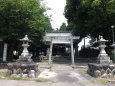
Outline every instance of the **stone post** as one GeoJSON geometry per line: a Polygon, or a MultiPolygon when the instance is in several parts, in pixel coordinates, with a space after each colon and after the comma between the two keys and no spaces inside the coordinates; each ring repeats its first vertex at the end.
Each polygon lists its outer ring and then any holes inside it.
{"type": "Polygon", "coordinates": [[[115,61],[115,46],[114,48],[114,63],[115,61]]]}
{"type": "Polygon", "coordinates": [[[115,63],[115,44],[112,45],[112,46],[114,49],[113,48],[114,54],[114,61],[115,63]]]}
{"type": "Polygon", "coordinates": [[[47,48],[46,55],[47,59],[48,58],[50,50],[51,49],[47,48]]]}
{"type": "Polygon", "coordinates": [[[4,47],[3,54],[3,62],[4,62],[8,61],[6,60],[7,56],[7,50],[8,44],[6,43],[4,43],[4,47]]]}

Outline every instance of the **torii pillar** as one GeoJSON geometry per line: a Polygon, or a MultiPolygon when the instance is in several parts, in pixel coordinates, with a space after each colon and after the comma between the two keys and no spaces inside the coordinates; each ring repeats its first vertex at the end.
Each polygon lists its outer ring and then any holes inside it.
{"type": "Polygon", "coordinates": [[[52,59],[51,61],[52,54],[53,44],[52,40],[54,39],[51,37],[50,47],[49,58],[49,62],[48,62],[50,66],[51,64],[52,59]]]}

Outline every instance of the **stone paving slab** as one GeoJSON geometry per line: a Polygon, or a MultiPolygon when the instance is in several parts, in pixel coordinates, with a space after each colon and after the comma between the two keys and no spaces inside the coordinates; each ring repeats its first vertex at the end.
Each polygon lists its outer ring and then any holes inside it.
{"type": "Polygon", "coordinates": [[[37,77],[39,78],[53,80],[56,82],[90,82],[90,81],[95,79],[84,72],[82,71],[84,70],[76,69],[77,68],[73,69],[71,65],[63,64],[53,64],[51,67],[51,69],[46,69],[37,77]]]}
{"type": "Polygon", "coordinates": [[[81,70],[60,70],[62,71],[56,70],[51,70],[47,69],[43,71],[38,77],[39,78],[52,80],[56,82],[89,82],[93,80],[94,80],[94,78],[85,73],[81,70]]]}

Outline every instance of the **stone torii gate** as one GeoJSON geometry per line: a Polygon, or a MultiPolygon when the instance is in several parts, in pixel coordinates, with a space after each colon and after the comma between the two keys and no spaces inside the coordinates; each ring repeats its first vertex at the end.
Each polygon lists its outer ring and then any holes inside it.
{"type": "Polygon", "coordinates": [[[50,42],[50,47],[49,58],[49,62],[48,62],[50,66],[51,64],[51,60],[52,54],[53,44],[57,43],[70,44],[71,48],[71,57],[72,65],[74,65],[74,57],[73,44],[73,39],[79,39],[81,37],[77,36],[46,36],[45,35],[44,40],[49,40],[50,42]]]}

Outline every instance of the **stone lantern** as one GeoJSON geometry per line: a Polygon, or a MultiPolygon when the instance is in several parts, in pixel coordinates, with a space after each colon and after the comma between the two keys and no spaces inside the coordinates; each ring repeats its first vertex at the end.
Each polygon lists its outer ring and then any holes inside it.
{"type": "Polygon", "coordinates": [[[28,39],[28,35],[24,35],[26,36],[22,39],[19,40],[23,42],[23,44],[22,45],[24,49],[23,50],[22,54],[21,55],[25,57],[29,55],[29,53],[27,49],[29,46],[29,42],[30,42],[32,41],[28,39]]]}
{"type": "Polygon", "coordinates": [[[101,36],[99,41],[96,42],[99,43],[100,52],[97,58],[97,62],[100,63],[104,64],[105,62],[105,64],[110,63],[111,63],[110,57],[108,55],[105,50],[106,45],[104,44],[109,41],[107,40],[106,40],[102,37],[104,36],[101,36]]]}
{"type": "Polygon", "coordinates": [[[26,36],[22,39],[19,40],[23,42],[22,46],[24,47],[24,48],[20,56],[19,57],[19,58],[16,62],[12,63],[8,63],[8,69],[6,73],[5,77],[16,77],[29,78],[33,78],[37,77],[39,73],[38,64],[34,62],[31,58],[31,55],[29,53],[27,48],[29,47],[29,42],[31,42],[31,40],[29,40],[27,35],[24,35],[26,36]]]}
{"type": "Polygon", "coordinates": [[[28,35],[25,35],[25,37],[19,40],[23,42],[22,47],[23,45],[23,50],[21,54],[22,55],[18,57],[20,58],[16,61],[24,61],[29,62],[27,61],[31,62],[32,61],[31,56],[29,53],[28,49],[27,49],[29,46],[29,42],[30,42],[32,41],[28,39],[28,35]]]}
{"type": "Polygon", "coordinates": [[[106,45],[104,44],[109,41],[107,40],[106,40],[101,36],[99,41],[98,41],[95,43],[99,43],[100,52],[97,58],[97,59],[96,63],[89,63],[88,66],[88,72],[90,75],[99,78],[97,77],[106,78],[115,78],[115,64],[113,64],[111,60],[110,59],[110,58],[107,54],[105,50],[106,45]]]}

